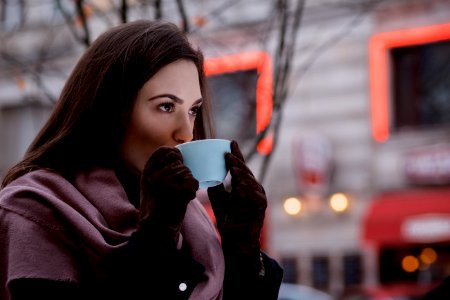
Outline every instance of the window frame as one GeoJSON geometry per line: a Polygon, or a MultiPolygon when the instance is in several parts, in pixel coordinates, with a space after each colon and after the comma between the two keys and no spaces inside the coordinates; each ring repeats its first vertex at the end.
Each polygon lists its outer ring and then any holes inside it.
{"type": "Polygon", "coordinates": [[[372,136],[375,141],[381,143],[388,141],[390,136],[391,118],[391,96],[390,51],[394,48],[401,47],[416,46],[436,42],[450,40],[450,23],[440,24],[399,30],[388,32],[382,32],[372,35],[369,41],[369,56],[370,98],[371,118],[372,136]]]}
{"type": "MultiPolygon", "coordinates": [[[[268,128],[271,119],[273,107],[273,100],[272,96],[273,82],[272,61],[270,55],[264,51],[250,51],[216,57],[206,58],[204,64],[206,76],[219,75],[219,74],[256,69],[258,77],[256,85],[256,133],[257,135],[268,128]]],[[[267,155],[272,151],[273,143],[273,133],[269,132],[257,145],[257,151],[263,155],[267,155]]]]}

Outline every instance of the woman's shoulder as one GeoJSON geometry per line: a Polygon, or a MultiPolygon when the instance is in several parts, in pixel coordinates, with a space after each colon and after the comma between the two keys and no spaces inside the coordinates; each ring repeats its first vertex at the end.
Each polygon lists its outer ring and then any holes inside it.
{"type": "MultiPolygon", "coordinates": [[[[61,175],[54,171],[47,169],[38,169],[26,173],[15,179],[0,190],[0,206],[6,205],[13,199],[20,199],[24,200],[30,198],[36,199],[37,197],[45,199],[52,196],[60,190],[66,190],[71,184],[61,175]]],[[[18,200],[14,200],[15,204],[18,200]]]]}
{"type": "Polygon", "coordinates": [[[53,208],[49,204],[52,200],[57,198],[55,195],[54,187],[60,185],[68,185],[67,181],[60,175],[53,171],[45,169],[39,169],[24,174],[11,182],[0,191],[0,210],[4,211],[3,213],[15,215],[18,218],[25,218],[42,225],[50,226],[53,229],[60,229],[58,223],[49,221],[53,218],[53,208]]]}
{"type": "Polygon", "coordinates": [[[49,188],[56,184],[68,183],[60,174],[48,169],[38,169],[26,173],[15,179],[8,184],[0,190],[0,203],[11,197],[12,195],[40,190],[44,190],[49,188]]]}
{"type": "Polygon", "coordinates": [[[137,210],[128,200],[125,192],[115,175],[113,170],[100,168],[76,174],[73,178],[67,178],[56,172],[45,169],[36,170],[23,175],[4,187],[0,192],[0,209],[36,221],[45,223],[49,220],[55,220],[56,224],[59,219],[71,219],[70,223],[79,224],[90,224],[99,228],[108,224],[112,227],[123,227],[123,223],[132,224],[137,217],[137,210]]]}
{"type": "Polygon", "coordinates": [[[34,223],[52,230],[62,230],[61,224],[55,218],[54,209],[48,205],[49,186],[48,182],[52,181],[56,179],[63,180],[62,177],[48,170],[37,170],[24,174],[17,178],[4,187],[0,192],[0,220],[3,225],[8,226],[15,226],[12,224],[29,224],[34,223]]]}
{"type": "Polygon", "coordinates": [[[1,190],[0,192],[13,188],[27,188],[41,186],[45,186],[52,182],[57,181],[59,182],[66,181],[62,175],[57,173],[57,172],[50,169],[46,169],[42,168],[43,169],[37,169],[23,174],[17,178],[12,181],[1,190]]]}

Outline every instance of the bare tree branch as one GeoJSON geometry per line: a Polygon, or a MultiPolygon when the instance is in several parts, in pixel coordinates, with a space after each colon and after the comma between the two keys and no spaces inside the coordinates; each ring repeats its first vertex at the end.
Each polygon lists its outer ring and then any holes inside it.
{"type": "Polygon", "coordinates": [[[122,23],[126,23],[127,21],[127,17],[128,5],[126,0],[123,0],[121,1],[120,16],[122,23]]]}
{"type": "Polygon", "coordinates": [[[83,41],[86,46],[89,46],[90,44],[90,31],[88,27],[86,16],[84,9],[84,0],[76,0],[76,6],[77,14],[80,19],[80,22],[83,29],[84,35],[83,41]]]}
{"type": "Polygon", "coordinates": [[[25,0],[19,0],[19,8],[20,16],[19,27],[20,27],[24,26],[26,17],[26,13],[25,11],[26,7],[25,4],[25,0]]]}
{"type": "Polygon", "coordinates": [[[77,14],[80,19],[80,23],[83,29],[84,36],[80,36],[76,29],[76,24],[74,23],[73,16],[65,10],[61,3],[61,0],[55,0],[58,8],[66,22],[67,26],[72,33],[75,39],[86,47],[90,46],[90,33],[87,22],[83,7],[83,0],[76,0],[76,8],[77,14]]]}
{"type": "Polygon", "coordinates": [[[178,8],[179,11],[182,19],[182,30],[185,32],[189,32],[189,24],[187,15],[182,0],[176,0],[178,8]]]}
{"type": "Polygon", "coordinates": [[[0,0],[0,22],[3,23],[6,21],[6,10],[7,0],[0,0]]]}
{"type": "Polygon", "coordinates": [[[42,78],[42,74],[36,71],[28,64],[16,59],[14,56],[2,51],[0,55],[5,61],[10,63],[10,64],[15,66],[20,70],[25,71],[25,73],[30,74],[34,82],[35,82],[39,89],[46,97],[51,103],[55,103],[56,101],[55,97],[52,94],[47,88],[44,83],[42,78]]]}
{"type": "Polygon", "coordinates": [[[160,0],[155,0],[155,19],[158,20],[162,18],[162,1],[160,0]]]}
{"type": "MultiPolygon", "coordinates": [[[[280,11],[281,18],[280,39],[276,57],[275,81],[273,91],[274,89],[274,104],[272,117],[269,126],[264,130],[264,134],[270,133],[273,134],[273,140],[272,151],[265,156],[261,168],[259,176],[259,180],[263,182],[265,178],[270,161],[278,142],[283,110],[282,109],[287,97],[287,87],[291,69],[290,67],[293,61],[293,55],[303,12],[305,0],[298,0],[294,15],[293,23],[290,29],[290,34],[289,38],[285,38],[288,30],[288,8],[285,0],[279,0],[278,4],[278,8],[280,11]]],[[[263,139],[264,135],[258,138],[263,139]]]]}

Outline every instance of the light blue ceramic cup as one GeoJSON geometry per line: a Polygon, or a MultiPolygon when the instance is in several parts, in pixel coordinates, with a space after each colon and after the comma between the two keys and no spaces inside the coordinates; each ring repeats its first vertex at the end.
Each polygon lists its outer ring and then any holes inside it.
{"type": "Polygon", "coordinates": [[[201,189],[217,185],[221,183],[225,179],[227,172],[224,155],[227,152],[231,152],[230,147],[230,141],[223,139],[205,139],[203,140],[198,140],[181,144],[176,146],[182,154],[184,163],[191,171],[194,177],[199,181],[199,185],[201,189]]]}

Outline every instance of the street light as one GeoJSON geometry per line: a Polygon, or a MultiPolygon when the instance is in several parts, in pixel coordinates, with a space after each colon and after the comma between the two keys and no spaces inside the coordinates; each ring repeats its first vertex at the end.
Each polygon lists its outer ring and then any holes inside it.
{"type": "Polygon", "coordinates": [[[286,213],[292,216],[298,215],[301,212],[302,208],[302,203],[299,199],[295,197],[292,197],[285,200],[283,206],[286,213]]]}
{"type": "Polygon", "coordinates": [[[339,213],[345,212],[348,209],[349,205],[349,199],[347,195],[343,193],[336,193],[332,195],[331,195],[329,199],[329,204],[332,210],[339,213]]]}

